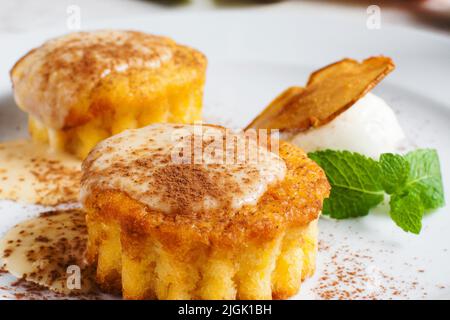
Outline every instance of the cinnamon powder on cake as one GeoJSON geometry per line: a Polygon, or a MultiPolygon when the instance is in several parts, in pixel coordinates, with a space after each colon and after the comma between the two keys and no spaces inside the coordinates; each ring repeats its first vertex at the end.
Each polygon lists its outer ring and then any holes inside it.
{"type": "Polygon", "coordinates": [[[180,164],[178,165],[169,165],[158,169],[154,175],[155,183],[151,186],[151,190],[164,190],[163,196],[163,200],[167,201],[171,206],[174,213],[190,212],[194,205],[198,205],[201,201],[207,197],[214,199],[220,202],[220,207],[225,208],[230,207],[229,197],[223,197],[224,193],[232,191],[238,192],[240,187],[225,179],[218,174],[214,176],[201,165],[191,165],[180,164]]]}

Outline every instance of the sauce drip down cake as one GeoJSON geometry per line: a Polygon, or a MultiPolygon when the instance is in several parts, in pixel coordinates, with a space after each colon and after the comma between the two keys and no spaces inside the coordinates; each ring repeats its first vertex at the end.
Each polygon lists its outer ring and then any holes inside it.
{"type": "Polygon", "coordinates": [[[100,141],[126,129],[142,127],[151,123],[158,122],[191,123],[201,119],[202,98],[206,67],[206,59],[202,53],[188,47],[180,45],[168,38],[132,31],[104,31],[72,33],[46,42],[41,46],[32,50],[19,60],[11,70],[11,75],[15,99],[18,106],[29,114],[29,129],[34,140],[50,144],[54,149],[67,151],[82,158],[100,141]]]}
{"type": "Polygon", "coordinates": [[[302,280],[314,273],[317,248],[317,223],[324,199],[329,193],[329,184],[323,171],[300,149],[288,143],[280,142],[278,154],[259,144],[244,133],[231,133],[223,127],[204,125],[155,124],[139,129],[129,130],[100,142],[90,153],[83,164],[81,199],[87,215],[88,241],[87,260],[96,266],[97,283],[106,291],[121,293],[127,299],[259,299],[286,298],[298,292],[302,280]],[[241,149],[235,146],[244,146],[248,155],[257,155],[257,159],[241,155],[241,149]],[[229,139],[235,143],[228,147],[229,139]]]}

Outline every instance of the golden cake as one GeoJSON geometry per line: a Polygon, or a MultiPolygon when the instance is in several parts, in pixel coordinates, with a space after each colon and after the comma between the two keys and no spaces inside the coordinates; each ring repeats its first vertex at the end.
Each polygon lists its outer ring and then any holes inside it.
{"type": "Polygon", "coordinates": [[[46,42],[41,46],[30,51],[16,63],[11,72],[15,100],[18,106],[29,114],[29,127],[32,137],[38,141],[48,143],[55,149],[68,151],[82,158],[100,141],[125,129],[141,127],[156,122],[191,123],[201,119],[202,98],[206,67],[206,59],[202,53],[188,47],[180,45],[168,38],[132,31],[103,31],[72,33],[46,42]]]}
{"type": "Polygon", "coordinates": [[[330,187],[322,169],[306,156],[302,150],[288,143],[279,142],[279,153],[270,151],[255,139],[241,132],[234,132],[218,126],[197,125],[155,124],[143,128],[129,130],[100,142],[90,153],[83,163],[81,199],[87,215],[88,241],[87,260],[96,266],[96,278],[100,287],[109,292],[119,292],[127,299],[259,299],[286,298],[298,293],[302,279],[314,274],[317,247],[317,221],[321,211],[323,199],[328,196],[330,187]]]}

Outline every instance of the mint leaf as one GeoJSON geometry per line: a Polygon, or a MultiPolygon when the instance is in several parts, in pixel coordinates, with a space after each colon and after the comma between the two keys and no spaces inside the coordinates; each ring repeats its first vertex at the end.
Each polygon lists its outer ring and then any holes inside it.
{"type": "Polygon", "coordinates": [[[439,158],[436,150],[430,149],[420,149],[407,153],[405,157],[410,166],[409,176],[405,188],[407,190],[413,190],[417,193],[421,200],[425,209],[429,210],[441,207],[445,204],[444,194],[440,167],[439,158]]]}
{"type": "Polygon", "coordinates": [[[403,156],[391,153],[381,154],[379,162],[382,172],[382,178],[381,182],[384,190],[389,194],[392,194],[396,192],[401,191],[404,187],[408,179],[410,172],[410,164],[403,156]]]}
{"type": "Polygon", "coordinates": [[[390,204],[390,216],[397,225],[405,231],[418,234],[422,227],[422,218],[426,211],[442,207],[445,203],[439,158],[435,149],[418,149],[403,156],[389,153],[381,155],[378,162],[359,154],[346,151],[338,151],[328,150],[311,153],[308,155],[323,168],[332,187],[330,197],[324,201],[323,213],[337,219],[342,219],[367,215],[370,209],[382,202],[385,192],[391,195],[390,204]]]}
{"type": "Polygon", "coordinates": [[[391,197],[390,204],[390,215],[393,221],[402,229],[407,232],[411,232],[415,234],[419,234],[421,230],[422,226],[421,221],[425,210],[423,204],[422,200],[419,194],[413,191],[409,191],[401,194],[396,194],[391,197]]]}
{"type": "Polygon", "coordinates": [[[315,161],[323,168],[332,187],[330,197],[324,201],[323,209],[323,213],[337,219],[342,219],[367,215],[370,209],[382,202],[384,198],[383,188],[381,184],[381,178],[382,172],[380,167],[376,161],[359,154],[346,151],[340,151],[327,150],[310,153],[309,157],[315,161]]]}

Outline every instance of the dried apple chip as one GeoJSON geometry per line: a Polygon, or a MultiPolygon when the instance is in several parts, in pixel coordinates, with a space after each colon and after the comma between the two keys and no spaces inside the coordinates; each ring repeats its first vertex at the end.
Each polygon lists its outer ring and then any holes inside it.
{"type": "Polygon", "coordinates": [[[368,58],[362,62],[350,59],[344,59],[329,65],[312,73],[305,88],[297,87],[292,87],[288,89],[271,102],[268,107],[248,125],[246,129],[252,128],[277,129],[297,132],[306,130],[312,127],[318,127],[327,123],[349,108],[369,91],[395,68],[391,58],[381,56],[368,58]]]}

